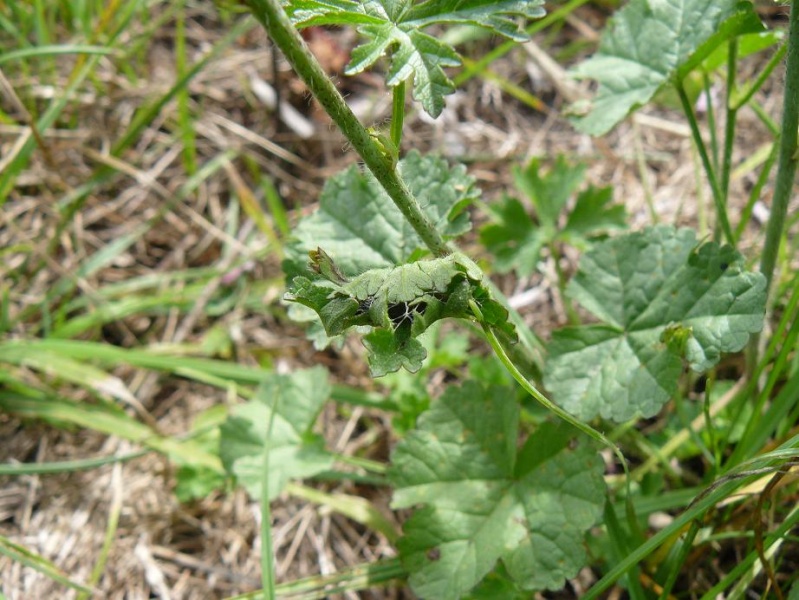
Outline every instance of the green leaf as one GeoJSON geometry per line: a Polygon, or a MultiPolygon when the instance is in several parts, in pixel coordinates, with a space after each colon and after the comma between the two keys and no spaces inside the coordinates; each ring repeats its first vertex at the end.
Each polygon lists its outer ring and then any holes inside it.
{"type": "Polygon", "coordinates": [[[418,428],[397,445],[388,474],[395,488],[393,508],[404,508],[422,505],[404,525],[404,535],[398,545],[402,562],[410,574],[410,584],[419,596],[444,600],[461,598],[501,561],[509,576],[523,589],[557,589],[584,564],[583,532],[598,520],[604,500],[603,462],[589,447],[570,448],[568,435],[535,434],[525,446],[541,450],[517,455],[519,408],[510,389],[502,387],[486,388],[469,381],[461,388],[450,388],[420,419],[418,428]]]}
{"type": "MultiPolygon", "coordinates": [[[[306,270],[308,252],[320,246],[333,256],[344,275],[355,275],[374,268],[388,267],[405,262],[425,245],[380,185],[370,173],[365,173],[356,165],[328,180],[322,192],[319,209],[309,217],[303,219],[294,231],[295,240],[288,245],[284,269],[288,277],[300,274],[306,270]]],[[[428,216],[445,237],[452,238],[469,230],[470,226],[469,216],[463,209],[478,196],[472,179],[462,164],[451,169],[443,158],[422,155],[412,150],[399,164],[400,174],[428,216]]]]}
{"type": "Polygon", "coordinates": [[[513,582],[501,566],[484,578],[480,584],[466,597],[466,600],[494,600],[498,599],[507,600],[529,600],[531,596],[530,592],[523,590],[513,582]]]}
{"type": "Polygon", "coordinates": [[[313,433],[312,428],[322,407],[329,396],[331,389],[327,379],[327,371],[321,366],[286,375],[270,374],[260,386],[254,399],[233,409],[230,416],[221,427],[220,456],[227,471],[235,476],[253,498],[261,498],[265,449],[269,448],[269,499],[274,499],[283,489],[289,480],[309,477],[331,468],[333,461],[332,457],[325,449],[322,437],[313,433]]]}
{"type": "Polygon", "coordinates": [[[415,373],[420,369],[427,354],[425,349],[418,340],[411,338],[403,340],[399,339],[388,330],[384,329],[377,329],[364,337],[364,344],[370,354],[370,372],[373,377],[379,377],[398,370],[403,367],[410,372],[415,373]]]}
{"type": "Polygon", "coordinates": [[[496,33],[520,42],[525,41],[528,37],[520,27],[518,16],[522,19],[534,19],[543,17],[545,13],[542,7],[545,2],[533,0],[507,0],[503,1],[481,0],[427,0],[418,4],[412,8],[406,21],[417,27],[424,27],[435,24],[448,23],[464,24],[492,30],[496,33]]]}
{"type": "Polygon", "coordinates": [[[514,180],[516,187],[526,195],[532,203],[541,226],[550,229],[555,229],[558,224],[558,220],[568,201],[580,186],[584,179],[586,165],[579,164],[571,165],[564,156],[559,155],[555,163],[547,173],[543,173],[543,166],[538,158],[532,160],[524,170],[514,168],[514,180]]]}
{"type": "Polygon", "coordinates": [[[422,31],[426,27],[445,24],[466,24],[483,28],[518,41],[524,41],[526,37],[516,17],[526,19],[539,18],[544,15],[543,0],[511,1],[469,0],[428,0],[415,5],[409,0],[367,0],[362,3],[338,0],[294,0],[285,3],[287,12],[298,27],[317,25],[356,26],[359,33],[369,40],[353,49],[351,61],[344,71],[349,75],[357,74],[371,67],[384,55],[391,55],[391,62],[387,75],[388,86],[396,86],[413,76],[414,96],[431,116],[438,117],[444,106],[444,96],[454,92],[454,85],[442,69],[460,65],[460,57],[450,45],[422,31]]]}
{"type": "Polygon", "coordinates": [[[559,238],[580,249],[586,249],[591,239],[611,231],[625,229],[627,225],[627,214],[623,204],[612,204],[613,188],[609,186],[600,188],[590,186],[577,196],[574,208],[569,214],[565,226],[560,234],[559,238]]]}
{"type": "Polygon", "coordinates": [[[499,205],[490,207],[495,222],[484,226],[480,232],[480,238],[486,249],[494,255],[495,259],[491,268],[500,273],[505,273],[515,269],[522,277],[528,276],[535,271],[540,257],[540,253],[546,241],[543,231],[537,227],[520,201],[511,197],[506,197],[499,205]]]}
{"type": "Polygon", "coordinates": [[[558,403],[585,421],[598,415],[622,422],[636,415],[653,416],[675,392],[684,359],[694,371],[705,371],[717,363],[722,352],[736,352],[743,348],[751,334],[762,328],[765,305],[765,279],[761,274],[744,271],[744,258],[731,247],[710,243],[698,246],[693,230],[659,226],[606,241],[596,246],[581,258],[579,270],[566,292],[604,323],[597,325],[568,328],[555,332],[549,348],[550,357],[545,370],[544,383],[558,403]]]}
{"type": "Polygon", "coordinates": [[[653,0],[633,0],[617,13],[604,33],[597,53],[572,71],[578,77],[596,79],[599,83],[599,89],[588,114],[572,119],[579,131],[601,136],[626,117],[629,112],[647,103],[661,87],[674,77],[682,78],[721,44],[739,35],[761,31],[763,27],[754,11],[751,3],[734,0],[679,0],[672,2],[657,2],[653,0]]]}
{"type": "Polygon", "coordinates": [[[590,187],[579,194],[565,224],[561,226],[560,219],[570,200],[584,180],[585,165],[572,165],[561,155],[551,169],[545,173],[539,160],[534,158],[525,169],[514,169],[514,178],[517,188],[524,193],[533,205],[538,222],[534,222],[520,201],[508,197],[500,205],[490,208],[496,222],[486,225],[480,232],[482,243],[497,257],[493,267],[499,272],[506,272],[515,269],[520,276],[528,276],[535,270],[543,247],[563,241],[582,249],[586,247],[590,239],[613,229],[623,228],[627,219],[623,205],[612,205],[612,191],[610,187],[597,189],[590,187]]]}
{"type": "MultiPolygon", "coordinates": [[[[220,469],[212,469],[202,465],[190,463],[186,463],[179,466],[175,474],[175,494],[179,502],[185,503],[198,498],[205,498],[213,491],[224,487],[226,480],[224,472],[220,469]]],[[[201,448],[210,455],[219,456],[220,427],[226,416],[226,407],[222,405],[216,405],[198,414],[192,426],[192,439],[196,447],[201,448]]]]}
{"type": "Polygon", "coordinates": [[[515,327],[509,322],[507,310],[494,300],[482,285],[482,272],[467,256],[455,253],[439,259],[420,261],[394,267],[368,270],[354,278],[342,280],[341,270],[324,250],[318,249],[310,253],[312,269],[329,279],[313,281],[301,276],[294,278],[284,299],[307,306],[317,312],[329,336],[338,335],[353,327],[370,326],[374,331],[363,340],[368,352],[373,376],[377,377],[404,367],[413,373],[420,368],[427,353],[416,338],[438,320],[449,317],[474,319],[470,302],[475,302],[482,312],[486,322],[504,334],[511,343],[516,341],[515,327]]]}

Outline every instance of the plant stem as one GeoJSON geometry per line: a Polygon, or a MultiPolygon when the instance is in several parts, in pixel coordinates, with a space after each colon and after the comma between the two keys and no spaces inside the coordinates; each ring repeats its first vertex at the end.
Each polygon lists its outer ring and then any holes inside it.
{"type": "Polygon", "coordinates": [[[404,80],[393,88],[392,107],[392,117],[390,127],[390,139],[401,156],[401,144],[404,121],[405,108],[406,84],[404,80]]]}
{"type": "Polygon", "coordinates": [[[635,157],[641,183],[650,218],[653,224],[658,224],[660,219],[654,204],[652,191],[647,169],[646,160],[642,142],[640,128],[636,120],[631,120],[633,130],[634,148],[635,157]]]}
{"type": "Polygon", "coordinates": [[[780,139],[778,166],[770,216],[766,232],[766,238],[761,260],[760,270],[766,278],[766,293],[770,288],[775,269],[780,243],[783,236],[788,204],[794,184],[797,164],[797,127],[799,127],[799,7],[795,1],[791,7],[789,27],[783,110],[783,114],[780,139]]]}
{"type": "Polygon", "coordinates": [[[272,524],[270,488],[274,483],[271,479],[270,467],[272,434],[275,418],[282,395],[278,393],[272,399],[263,450],[262,461],[260,505],[261,513],[260,533],[261,537],[261,547],[260,558],[261,566],[262,600],[272,600],[276,599],[275,586],[275,565],[272,532],[272,524]]]}
{"type": "Polygon", "coordinates": [[[383,187],[407,220],[434,255],[444,256],[450,253],[450,249],[434,225],[427,217],[398,174],[393,161],[359,121],[306,45],[284,11],[279,0],[246,0],[258,20],[320,104],[353,146],[377,180],[383,187]]]}
{"type": "Polygon", "coordinates": [[[741,213],[740,219],[735,231],[736,241],[740,240],[743,233],[750,220],[755,204],[759,198],[768,180],[777,157],[777,152],[778,148],[775,142],[766,160],[763,165],[756,181],[751,191],[746,205],[741,213]]]}
{"type": "MultiPolygon", "coordinates": [[[[775,188],[770,215],[766,230],[766,237],[761,259],[760,270],[766,279],[766,289],[767,299],[771,287],[783,234],[786,228],[787,209],[795,178],[799,149],[797,145],[797,127],[799,127],[799,8],[792,2],[790,14],[786,66],[782,122],[779,137],[779,154],[775,188]]],[[[760,347],[760,334],[755,334],[750,339],[746,354],[748,375],[752,376],[757,364],[760,347]]]]}
{"type": "MultiPolygon", "coordinates": [[[[319,102],[344,134],[428,248],[437,256],[444,256],[450,253],[451,249],[421,209],[418,203],[397,174],[394,163],[386,157],[383,149],[358,120],[309,50],[289,20],[278,0],[246,0],[251,7],[256,17],[319,102]]],[[[516,310],[509,307],[511,319],[519,327],[521,340],[536,368],[540,368],[541,345],[532,331],[526,326],[516,310]]],[[[496,286],[487,279],[490,291],[507,307],[507,302],[496,286]]],[[[573,0],[570,5],[572,9],[588,0],[573,0]]]]}
{"type": "Polygon", "coordinates": [[[706,117],[710,139],[710,149],[714,173],[718,172],[719,166],[718,142],[716,133],[717,129],[713,95],[711,90],[712,86],[707,73],[703,73],[703,92],[706,104],[706,117]]]}
{"type": "Polygon", "coordinates": [[[548,245],[550,254],[554,263],[554,267],[558,281],[558,289],[561,301],[565,310],[569,325],[576,325],[580,324],[580,318],[571,300],[566,293],[566,289],[568,282],[568,278],[564,272],[560,262],[561,256],[556,243],[552,242],[548,245]]]}
{"type": "Polygon", "coordinates": [[[729,192],[729,184],[737,114],[737,109],[733,104],[732,100],[733,96],[736,92],[736,84],[735,77],[737,65],[738,51],[738,44],[736,39],[729,41],[728,50],[727,79],[726,101],[725,99],[726,111],[726,115],[724,145],[720,186],[722,195],[724,201],[725,209],[727,205],[729,192]]]}
{"type": "Polygon", "coordinates": [[[700,155],[704,169],[709,181],[720,225],[725,238],[728,243],[734,244],[734,238],[717,178],[708,155],[707,149],[702,139],[696,119],[682,81],[678,80],[675,84],[684,111],[688,120],[694,141],[700,155]]]}

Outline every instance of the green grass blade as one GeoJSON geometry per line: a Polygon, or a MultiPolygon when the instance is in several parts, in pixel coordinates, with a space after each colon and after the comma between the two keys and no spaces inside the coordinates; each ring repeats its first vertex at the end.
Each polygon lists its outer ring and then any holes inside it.
{"type": "MultiPolygon", "coordinates": [[[[453,80],[456,87],[461,86],[462,84],[483,72],[487,67],[509,52],[518,45],[518,42],[512,41],[506,41],[474,63],[459,73],[453,80]]],[[[529,25],[525,30],[528,35],[532,35],[557,22],[566,18],[578,8],[590,0],[572,0],[563,6],[551,12],[541,19],[529,25]]]]}
{"type": "Polygon", "coordinates": [[[150,428],[134,419],[118,409],[103,405],[76,404],[62,397],[49,397],[43,394],[34,398],[25,395],[9,392],[0,392],[0,408],[9,413],[22,417],[56,421],[70,424],[123,438],[146,446],[169,456],[179,463],[205,467],[219,473],[225,473],[218,457],[205,451],[202,447],[190,441],[181,442],[173,438],[160,436],[150,428]]]}
{"type": "Polygon", "coordinates": [[[116,49],[98,46],[75,44],[66,44],[62,45],[50,45],[33,47],[10,51],[0,55],[0,65],[11,61],[71,54],[98,55],[112,55],[116,53],[116,49]]]}
{"type": "MultiPolygon", "coordinates": [[[[701,597],[701,600],[713,600],[721,597],[730,598],[733,596],[723,595],[724,590],[733,585],[735,581],[750,580],[752,571],[760,566],[758,554],[752,549],[745,557],[739,558],[737,563],[720,581],[701,597]]],[[[799,520],[799,506],[795,506],[783,521],[764,541],[764,550],[768,551],[774,545],[787,536],[799,520]]]]}
{"type": "MultiPolygon", "coordinates": [[[[70,77],[67,85],[60,96],[54,99],[43,114],[37,121],[35,125],[35,131],[43,132],[53,125],[63,112],[72,96],[95,70],[98,62],[103,55],[95,54],[79,55],[78,62],[70,77]]],[[[36,139],[35,135],[29,135],[25,140],[15,158],[0,175],[0,207],[2,207],[14,185],[16,178],[28,163],[31,155],[36,147],[36,139]]],[[[117,14],[120,18],[115,27],[108,36],[107,45],[113,45],[133,14],[133,10],[139,2],[135,1],[129,3],[117,14]]]]}
{"type": "MultiPolygon", "coordinates": [[[[188,87],[184,85],[178,93],[178,119],[183,149],[183,162],[186,172],[190,175],[197,171],[197,155],[193,116],[190,109],[190,98],[188,87]]],[[[182,78],[186,75],[187,67],[186,38],[186,5],[185,0],[178,0],[177,5],[177,16],[175,28],[175,59],[178,78],[182,78]]]]}
{"type": "MultiPolygon", "coordinates": [[[[62,354],[76,360],[91,360],[102,366],[112,367],[122,364],[176,374],[200,381],[205,381],[205,377],[212,376],[219,378],[227,387],[233,384],[244,384],[257,385],[264,379],[266,372],[260,368],[219,360],[175,355],[166,348],[159,352],[158,346],[147,349],[126,349],[99,343],[83,341],[44,339],[42,340],[12,340],[0,343],[0,361],[17,353],[30,352],[50,352],[62,354]]],[[[398,410],[396,403],[385,400],[381,395],[346,386],[339,385],[333,387],[332,397],[335,401],[353,405],[392,410],[398,410]]]]}
{"type": "Polygon", "coordinates": [[[364,498],[342,494],[329,494],[313,488],[294,483],[288,483],[285,490],[292,495],[329,508],[353,520],[381,533],[392,543],[396,542],[400,535],[394,523],[388,519],[379,511],[375,508],[373,504],[364,498]]]}
{"type": "MultiPolygon", "coordinates": [[[[293,600],[309,600],[329,598],[333,594],[372,589],[399,579],[404,579],[407,575],[398,558],[358,565],[331,575],[323,576],[314,576],[285,583],[275,586],[280,597],[289,597],[293,600]]],[[[258,590],[228,598],[227,600],[260,600],[263,591],[258,590]]]]}
{"type": "Polygon", "coordinates": [[[106,465],[129,461],[143,456],[152,451],[149,450],[142,450],[119,456],[110,456],[87,459],[41,463],[22,463],[0,464],[0,476],[12,476],[33,475],[52,474],[95,469],[106,465]]]}
{"type": "Polygon", "coordinates": [[[797,455],[796,449],[799,445],[799,436],[795,436],[777,450],[739,467],[718,481],[695,499],[687,509],[680,514],[668,525],[632,551],[621,561],[616,564],[582,597],[586,600],[595,600],[623,575],[646,559],[650,554],[679,532],[694,519],[698,518],[718,503],[734,494],[737,489],[747,486],[759,478],[766,472],[773,472],[775,463],[782,462],[797,455]]]}
{"type": "MultiPolygon", "coordinates": [[[[88,581],[94,586],[99,582],[108,560],[118,528],[123,505],[122,482],[121,480],[122,474],[121,464],[117,463],[114,468],[112,474],[112,496],[103,544],[99,556],[91,573],[88,581]]],[[[89,593],[83,592],[78,596],[78,600],[85,600],[89,597],[89,593]]]]}
{"type": "Polygon", "coordinates": [[[35,570],[41,573],[52,580],[70,588],[89,594],[93,593],[92,589],[72,580],[50,561],[19,544],[16,543],[4,536],[0,535],[0,553],[11,559],[35,570]]]}
{"type": "Polygon", "coordinates": [[[140,136],[142,132],[162,110],[166,104],[175,98],[178,93],[186,87],[197,74],[201,71],[225,49],[255,26],[257,22],[246,16],[233,26],[225,35],[207,54],[188,69],[165,94],[153,103],[137,112],[126,132],[112,146],[111,155],[118,156],[132,144],[140,136]]]}

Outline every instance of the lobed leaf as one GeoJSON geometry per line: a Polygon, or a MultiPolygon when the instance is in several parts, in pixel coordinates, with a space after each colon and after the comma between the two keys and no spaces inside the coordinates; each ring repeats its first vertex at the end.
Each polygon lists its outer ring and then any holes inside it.
{"type": "Polygon", "coordinates": [[[665,2],[658,0],[632,0],[626,7],[617,12],[602,37],[598,53],[571,71],[576,77],[596,79],[600,84],[589,113],[572,119],[579,131],[601,136],[622,120],[629,112],[647,103],[661,87],[674,77],[682,78],[724,42],[739,35],[763,31],[763,27],[750,2],[740,2],[736,0],[680,0],[665,2]]]}
{"type": "Polygon", "coordinates": [[[555,332],[549,348],[550,357],[545,370],[544,383],[558,403],[581,419],[588,420],[598,415],[618,421],[626,420],[637,414],[652,416],[675,392],[684,359],[694,371],[705,371],[717,363],[722,352],[736,352],[743,348],[751,334],[761,330],[765,309],[765,279],[761,274],[745,271],[743,257],[731,247],[708,243],[698,246],[693,230],[658,226],[603,242],[583,256],[578,272],[566,292],[601,320],[603,324],[568,328],[555,332]]]}
{"type": "Polygon", "coordinates": [[[570,165],[564,157],[559,156],[549,173],[543,173],[541,162],[534,158],[525,169],[514,169],[515,186],[528,197],[535,211],[537,222],[530,216],[522,203],[511,196],[490,209],[496,222],[486,225],[480,232],[481,240],[496,257],[494,268],[499,272],[507,272],[514,269],[522,276],[527,276],[535,271],[543,248],[553,243],[566,242],[581,249],[588,246],[589,240],[614,229],[623,229],[626,224],[624,205],[612,205],[612,188],[588,188],[578,194],[573,208],[564,224],[559,223],[570,200],[584,180],[585,165],[570,165]]]}
{"type": "Polygon", "coordinates": [[[351,61],[344,71],[350,75],[359,73],[371,67],[383,56],[391,54],[391,62],[387,76],[388,85],[395,86],[413,76],[414,96],[431,116],[437,117],[444,108],[444,97],[454,91],[454,85],[445,73],[444,68],[458,66],[461,59],[450,45],[422,31],[432,25],[467,24],[484,28],[517,41],[523,41],[527,37],[520,28],[517,18],[528,19],[543,17],[543,0],[512,1],[466,0],[428,0],[415,4],[410,0],[368,0],[361,2],[342,0],[289,0],[285,5],[287,12],[297,27],[317,25],[355,26],[368,40],[353,50],[351,61]]]}
{"type": "Polygon", "coordinates": [[[625,229],[627,225],[627,217],[626,210],[623,204],[613,204],[613,189],[609,186],[600,188],[590,187],[578,194],[573,210],[568,214],[567,221],[559,237],[577,248],[586,249],[591,239],[611,231],[625,229]]]}
{"type": "Polygon", "coordinates": [[[546,242],[545,235],[542,229],[538,228],[522,203],[513,197],[506,197],[497,205],[491,207],[491,212],[495,222],[487,224],[480,232],[480,239],[488,251],[494,255],[493,269],[500,273],[507,273],[514,269],[524,278],[535,271],[542,250],[546,242]]]}
{"type": "Polygon", "coordinates": [[[450,388],[419,420],[419,425],[395,449],[388,475],[395,488],[392,507],[403,508],[422,505],[404,525],[404,535],[398,545],[402,562],[410,574],[410,584],[419,596],[446,600],[462,598],[501,561],[509,576],[523,589],[557,589],[585,563],[582,535],[599,518],[604,500],[603,466],[600,457],[588,447],[569,448],[568,428],[553,425],[552,431],[535,434],[526,443],[527,452],[516,452],[520,410],[511,390],[504,387],[484,387],[475,382],[467,382],[462,388],[450,388]]]}

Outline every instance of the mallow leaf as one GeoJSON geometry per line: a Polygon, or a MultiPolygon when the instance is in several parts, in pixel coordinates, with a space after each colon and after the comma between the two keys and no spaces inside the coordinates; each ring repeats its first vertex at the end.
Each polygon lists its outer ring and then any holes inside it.
{"type": "Polygon", "coordinates": [[[629,4],[616,13],[602,36],[598,53],[571,71],[576,77],[596,79],[599,83],[599,88],[588,113],[572,120],[580,131],[601,136],[626,117],[629,112],[647,103],[661,87],[673,78],[681,78],[694,68],[721,44],[739,35],[762,31],[763,27],[750,2],[735,0],[631,0],[629,4]]]}
{"type": "Polygon", "coordinates": [[[550,357],[545,369],[544,382],[556,402],[580,418],[588,421],[596,415],[622,422],[636,415],[653,416],[675,392],[684,361],[696,372],[706,371],[717,363],[722,352],[736,352],[745,347],[750,335],[762,329],[765,307],[765,277],[745,270],[743,257],[731,247],[710,242],[699,245],[692,230],[660,226],[604,241],[582,256],[578,272],[566,292],[600,320],[600,324],[566,328],[555,332],[549,347],[550,357]]]}
{"type": "Polygon", "coordinates": [[[494,267],[499,273],[514,270],[521,276],[527,276],[535,270],[543,248],[553,243],[566,242],[580,249],[586,248],[590,240],[611,230],[624,228],[626,221],[624,205],[612,204],[612,188],[588,188],[577,193],[584,180],[585,165],[571,164],[561,155],[551,169],[545,172],[540,159],[534,159],[523,169],[514,169],[514,178],[517,189],[527,197],[535,212],[535,221],[520,201],[508,196],[501,202],[490,208],[494,222],[487,225],[480,231],[481,241],[496,258],[494,267]],[[563,223],[560,222],[570,200],[576,194],[574,206],[563,223]]]}
{"type": "Polygon", "coordinates": [[[322,367],[314,367],[287,375],[271,373],[262,383],[253,399],[232,409],[230,416],[222,425],[219,446],[221,459],[226,470],[235,477],[253,498],[261,498],[265,451],[268,444],[269,452],[269,480],[268,497],[273,500],[283,489],[289,480],[310,477],[330,468],[333,463],[332,455],[325,450],[323,438],[311,431],[331,389],[327,377],[327,371],[322,367]]]}
{"type": "Polygon", "coordinates": [[[373,376],[380,376],[404,367],[413,373],[420,368],[427,353],[416,338],[433,323],[447,317],[474,319],[473,305],[479,309],[486,323],[501,332],[511,341],[515,341],[515,330],[508,320],[508,312],[492,298],[482,283],[482,271],[467,257],[457,252],[439,259],[412,262],[400,266],[368,270],[351,279],[343,275],[342,271],[325,251],[319,248],[310,252],[311,267],[321,278],[295,277],[285,296],[286,300],[299,303],[313,309],[319,316],[328,336],[336,336],[354,327],[370,327],[374,330],[364,338],[373,376]]]}
{"type": "Polygon", "coordinates": [[[599,519],[604,501],[603,465],[600,456],[589,447],[570,447],[570,428],[553,425],[551,429],[543,429],[529,438],[522,451],[516,451],[519,428],[519,407],[509,387],[486,387],[470,380],[460,388],[450,387],[419,420],[418,427],[396,446],[388,476],[394,487],[393,508],[419,507],[404,525],[404,536],[398,543],[401,561],[410,574],[410,584],[419,597],[454,600],[462,598],[501,562],[505,572],[522,590],[558,589],[585,564],[583,534],[599,519]]]}
{"type": "MultiPolygon", "coordinates": [[[[318,210],[300,222],[293,232],[294,240],[287,246],[284,270],[289,278],[305,272],[308,253],[320,246],[337,259],[336,263],[344,275],[356,275],[369,269],[393,266],[407,261],[412,255],[425,247],[422,241],[384,190],[369,172],[364,172],[356,165],[328,179],[322,192],[318,210]]],[[[469,230],[471,225],[468,214],[463,209],[478,196],[473,179],[462,164],[451,168],[444,159],[411,151],[399,163],[398,168],[401,176],[430,219],[445,238],[452,238],[469,230]]]]}
{"type": "Polygon", "coordinates": [[[518,18],[527,19],[538,18],[544,15],[543,0],[519,0],[501,1],[479,0],[427,0],[415,3],[411,0],[367,0],[360,2],[344,0],[289,0],[284,3],[288,14],[297,27],[317,25],[355,26],[360,34],[366,37],[367,41],[355,48],[345,72],[350,75],[359,73],[373,66],[376,61],[385,55],[392,55],[387,75],[388,86],[395,86],[412,77],[414,86],[414,96],[431,116],[437,117],[444,106],[444,96],[454,91],[454,87],[443,68],[458,66],[461,58],[450,45],[422,31],[429,26],[447,24],[467,24],[480,27],[521,42],[527,38],[519,26],[518,18]]]}

